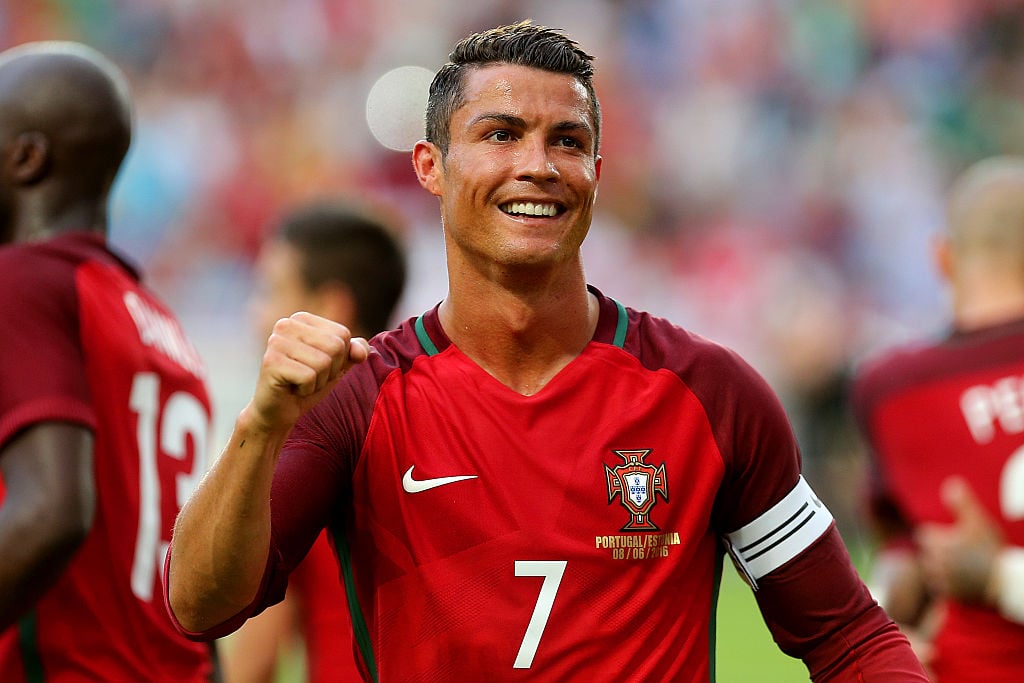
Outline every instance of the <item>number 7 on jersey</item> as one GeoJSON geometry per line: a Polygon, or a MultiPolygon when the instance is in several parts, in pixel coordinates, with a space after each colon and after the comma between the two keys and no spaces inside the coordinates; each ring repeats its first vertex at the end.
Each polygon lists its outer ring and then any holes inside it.
{"type": "Polygon", "coordinates": [[[530,669],[551,612],[559,586],[567,564],[567,561],[515,561],[515,576],[538,576],[544,578],[534,609],[516,658],[513,668],[520,669],[530,669]]]}

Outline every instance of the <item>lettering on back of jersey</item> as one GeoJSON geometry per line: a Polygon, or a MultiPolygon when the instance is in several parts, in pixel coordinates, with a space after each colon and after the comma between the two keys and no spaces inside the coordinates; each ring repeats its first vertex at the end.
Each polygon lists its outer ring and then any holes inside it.
{"type": "Polygon", "coordinates": [[[1016,375],[1001,378],[990,384],[981,384],[970,387],[960,396],[960,408],[972,436],[978,444],[988,443],[995,437],[997,427],[1007,434],[1018,434],[1024,431],[1024,379],[1016,375]]]}
{"type": "Polygon", "coordinates": [[[188,340],[177,322],[149,305],[144,299],[134,292],[130,291],[124,293],[124,303],[137,329],[141,341],[145,346],[154,348],[197,378],[203,379],[205,374],[204,367],[199,354],[188,340]]]}

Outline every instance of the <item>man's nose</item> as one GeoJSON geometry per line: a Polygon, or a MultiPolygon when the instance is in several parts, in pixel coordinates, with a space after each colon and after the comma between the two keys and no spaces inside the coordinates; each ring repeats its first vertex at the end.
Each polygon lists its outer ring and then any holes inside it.
{"type": "Polygon", "coordinates": [[[531,179],[537,181],[547,181],[557,179],[559,175],[558,168],[550,153],[550,149],[546,141],[538,139],[534,140],[527,139],[521,144],[518,162],[517,177],[521,179],[531,179]]]}

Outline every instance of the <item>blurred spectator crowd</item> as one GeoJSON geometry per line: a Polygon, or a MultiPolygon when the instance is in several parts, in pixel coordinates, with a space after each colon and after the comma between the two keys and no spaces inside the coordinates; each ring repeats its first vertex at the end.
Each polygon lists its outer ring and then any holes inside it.
{"type": "Polygon", "coordinates": [[[407,154],[389,150],[372,138],[365,117],[366,92],[382,73],[405,64],[437,69],[455,40],[470,31],[525,18],[565,30],[596,58],[597,88],[604,112],[602,154],[605,158],[596,221],[584,252],[590,280],[613,298],[664,316],[737,349],[766,375],[788,404],[810,460],[834,443],[821,416],[842,403],[837,383],[851,360],[891,342],[937,329],[944,322],[944,295],[928,259],[930,237],[943,227],[943,194],[952,175],[977,158],[995,153],[1024,153],[1024,7],[1006,0],[260,0],[0,0],[0,41],[4,47],[30,40],[68,38],[90,43],[116,60],[130,76],[136,99],[136,137],[112,205],[113,240],[143,265],[156,288],[171,301],[205,351],[228,418],[251,384],[256,360],[236,351],[251,338],[245,309],[255,252],[274,219],[289,206],[313,196],[351,195],[391,205],[404,228],[411,259],[411,282],[400,317],[419,313],[446,294],[437,205],[416,183],[407,154]]]}

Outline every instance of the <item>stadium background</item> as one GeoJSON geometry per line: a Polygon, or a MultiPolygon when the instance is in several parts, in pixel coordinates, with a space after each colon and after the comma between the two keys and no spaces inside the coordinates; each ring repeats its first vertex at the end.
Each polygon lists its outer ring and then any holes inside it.
{"type": "MultiPolygon", "coordinates": [[[[446,293],[437,205],[415,182],[407,153],[390,150],[373,137],[366,116],[366,98],[377,78],[397,66],[439,67],[453,41],[467,32],[527,17],[566,30],[597,58],[597,89],[604,109],[603,174],[595,224],[584,250],[589,279],[607,293],[635,307],[647,309],[738,349],[768,378],[786,403],[804,447],[808,475],[838,516],[844,534],[865,570],[870,552],[855,514],[863,460],[843,414],[842,382],[851,364],[884,345],[942,327],[945,298],[928,259],[929,240],[942,226],[942,195],[952,175],[982,155],[1024,151],[1024,12],[1014,0],[409,0],[0,0],[0,48],[31,40],[69,38],[92,44],[113,58],[129,73],[136,100],[136,137],[112,204],[112,240],[146,269],[150,282],[176,309],[210,366],[219,443],[252,387],[259,354],[246,311],[256,249],[276,214],[306,198],[340,194],[388,203],[402,222],[412,261],[410,287],[400,306],[400,319],[423,311],[446,293]]],[[[776,652],[744,586],[728,569],[719,620],[719,681],[806,681],[803,667],[776,652]]]]}

